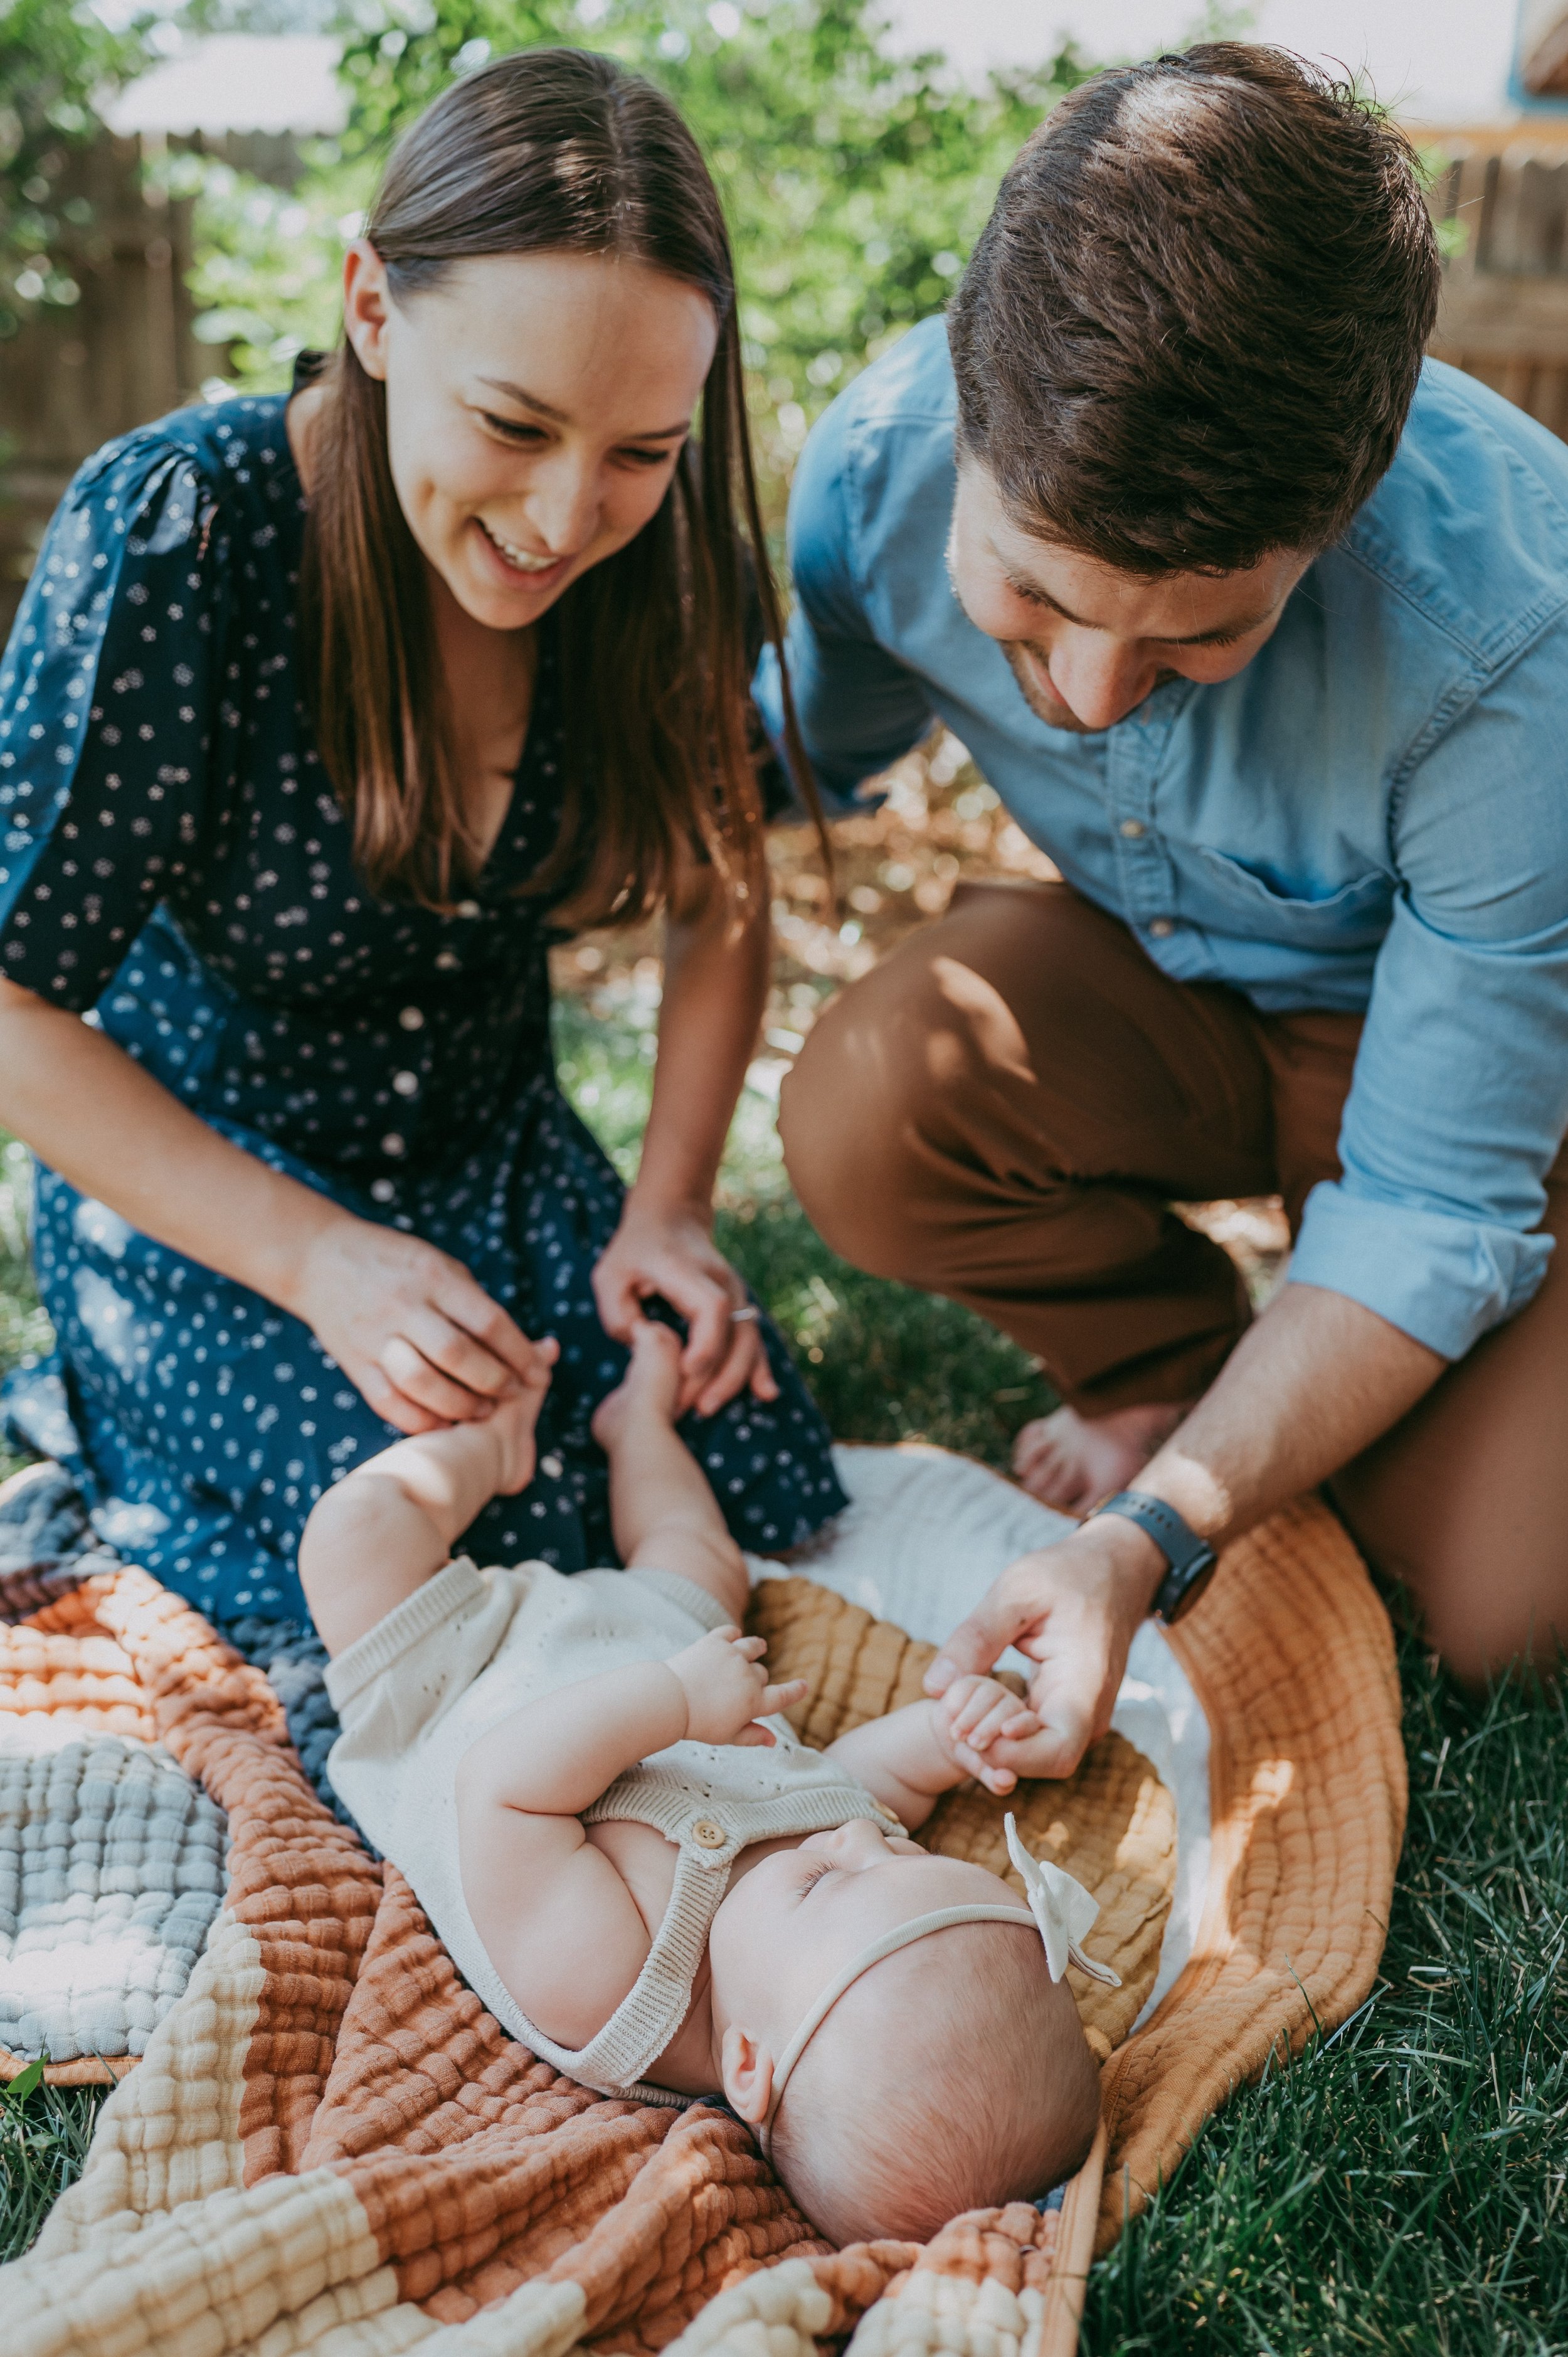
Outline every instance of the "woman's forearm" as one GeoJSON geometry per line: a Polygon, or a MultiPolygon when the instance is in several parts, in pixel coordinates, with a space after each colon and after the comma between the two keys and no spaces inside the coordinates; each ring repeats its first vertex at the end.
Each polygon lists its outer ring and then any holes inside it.
{"type": "Polygon", "coordinates": [[[766,998],[771,938],[768,908],[760,900],[736,923],[714,881],[703,875],[682,909],[671,913],[667,925],[664,981],[654,1091],[637,1183],[639,1197],[663,1206],[708,1210],[730,1122],[754,1048],[766,998]]]}
{"type": "Polygon", "coordinates": [[[311,1243],[347,1216],[328,1198],[278,1172],[228,1141],[184,1106],[99,1029],[9,984],[0,983],[0,1121],[81,1192],[105,1204],[143,1232],[286,1308],[294,1308],[299,1270],[311,1243]]]}

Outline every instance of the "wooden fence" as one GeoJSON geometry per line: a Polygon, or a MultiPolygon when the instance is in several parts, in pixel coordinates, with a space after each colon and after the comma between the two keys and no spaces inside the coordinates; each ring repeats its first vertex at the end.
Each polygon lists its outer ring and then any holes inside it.
{"type": "MultiPolygon", "coordinates": [[[[82,292],[71,308],[43,307],[0,350],[0,643],[4,640],[47,522],[78,465],[103,442],[199,397],[200,382],[220,371],[221,353],[196,340],[187,278],[192,261],[192,206],[188,200],[167,200],[144,178],[142,141],[107,135],[72,154],[60,190],[60,203],[84,198],[92,218],[60,252],[60,260],[82,292]]],[[[261,134],[199,143],[237,167],[286,188],[297,178],[301,162],[295,141],[261,134]]]]}
{"type": "Polygon", "coordinates": [[[1445,264],[1443,299],[1432,350],[1487,382],[1559,435],[1568,438],[1568,152],[1560,146],[1536,153],[1516,147],[1489,153],[1479,144],[1468,150],[1456,149],[1433,189],[1438,221],[1452,225],[1464,243],[1445,264]]]}
{"type": "Polygon", "coordinates": [[[181,404],[210,368],[191,334],[191,307],[184,282],[191,259],[189,203],[162,202],[142,185],[140,142],[105,137],[72,156],[62,199],[86,199],[93,218],[60,258],[82,293],[70,309],[43,307],[0,351],[0,630],[7,629],[41,532],[78,463],[103,441],[181,404]]]}

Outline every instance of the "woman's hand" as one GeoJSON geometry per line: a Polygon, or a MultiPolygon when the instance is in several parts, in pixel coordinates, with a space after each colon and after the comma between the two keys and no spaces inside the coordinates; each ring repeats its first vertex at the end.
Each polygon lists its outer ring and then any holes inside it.
{"type": "Polygon", "coordinates": [[[376,1413],[406,1436],[489,1416],[496,1404],[525,1387],[543,1389],[553,1355],[529,1340],[459,1262],[416,1237],[345,1214],[324,1222],[305,1247],[283,1305],[303,1319],[376,1413]]]}
{"type": "Polygon", "coordinates": [[[693,1209],[671,1211],[643,1203],[635,1187],[628,1195],[619,1227],[595,1268],[591,1283],[605,1331],[627,1344],[650,1297],[661,1296],[686,1321],[688,1333],[681,1361],[682,1385],[677,1412],[711,1415],[746,1388],[763,1402],[777,1399],[779,1391],[768,1364],[757,1316],[736,1316],[751,1308],[744,1283],[713,1243],[705,1215],[693,1209]]]}
{"type": "Polygon", "coordinates": [[[986,1673],[1010,1644],[1038,1663],[1027,1700],[1039,1723],[1039,1733],[1006,1746],[1006,1764],[1021,1776],[1064,1777],[1073,1772],[1090,1744],[1108,1729],[1133,1633],[1146,1614],[1165,1566],[1159,1549],[1138,1527],[1119,1518],[1101,1517],[1060,1543],[1021,1556],[1000,1575],[976,1610],[951,1633],[925,1675],[926,1692],[942,1697],[961,1675],[986,1673]]]}

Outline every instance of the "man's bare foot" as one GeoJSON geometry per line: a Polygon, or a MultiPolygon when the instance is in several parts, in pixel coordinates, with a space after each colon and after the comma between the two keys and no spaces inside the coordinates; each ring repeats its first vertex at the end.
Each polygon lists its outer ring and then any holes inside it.
{"type": "Polygon", "coordinates": [[[673,1426],[678,1408],[682,1383],[682,1343],[679,1336],[663,1323],[642,1319],[632,1331],[630,1362],[622,1383],[601,1401],[591,1420],[592,1437],[607,1454],[619,1439],[630,1416],[652,1417],[666,1426],[673,1426]]]}
{"type": "Polygon", "coordinates": [[[1189,1404],[1132,1406],[1090,1421],[1067,1405],[1024,1426],[1015,1440],[1014,1473],[1023,1487],[1041,1501],[1071,1514],[1083,1515],[1107,1496],[1129,1485],[1188,1412],[1189,1404]]]}

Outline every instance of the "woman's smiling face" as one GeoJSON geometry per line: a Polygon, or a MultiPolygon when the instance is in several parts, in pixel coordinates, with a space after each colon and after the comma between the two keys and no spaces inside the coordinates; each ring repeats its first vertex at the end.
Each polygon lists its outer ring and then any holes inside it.
{"type": "Polygon", "coordinates": [[[512,631],[534,621],[575,578],[627,544],[654,515],[667,490],[717,345],[717,320],[701,291],[642,264],[611,256],[558,252],[478,258],[454,265],[432,289],[394,300],[376,251],[362,239],[349,251],[345,272],[346,329],[363,369],[385,383],[390,467],[400,504],[420,550],[469,617],[490,629],[512,631]]]}

